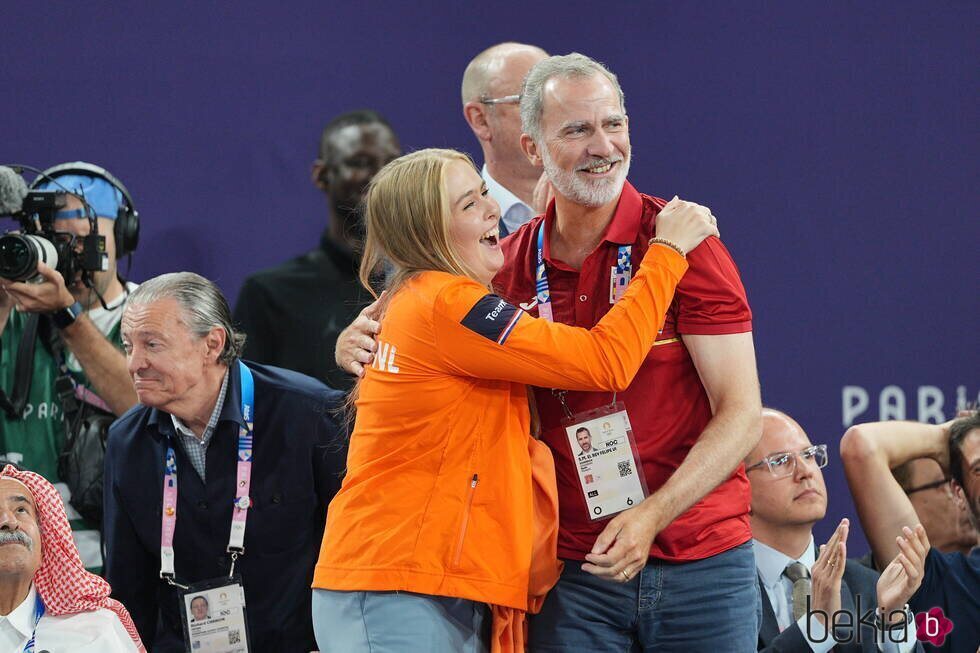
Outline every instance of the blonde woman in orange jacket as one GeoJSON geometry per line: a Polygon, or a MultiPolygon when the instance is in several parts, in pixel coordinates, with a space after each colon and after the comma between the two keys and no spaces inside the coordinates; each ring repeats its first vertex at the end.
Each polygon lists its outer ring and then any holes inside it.
{"type": "Polygon", "coordinates": [[[625,390],[649,351],[686,264],[683,254],[717,231],[713,219],[677,201],[658,215],[657,236],[671,245],[652,246],[625,294],[591,331],[535,318],[492,294],[489,284],[504,262],[497,240],[499,210],[469,157],[456,151],[429,149],[406,155],[388,164],[373,180],[366,199],[367,236],[360,277],[366,288],[385,258],[390,266],[377,355],[355,390],[356,419],[351,438],[346,479],[331,505],[313,583],[314,626],[320,651],[364,652],[521,651],[524,647],[524,612],[535,609],[559,576],[556,552],[557,504],[553,464],[547,447],[532,438],[526,385],[582,390],[625,390]]]}

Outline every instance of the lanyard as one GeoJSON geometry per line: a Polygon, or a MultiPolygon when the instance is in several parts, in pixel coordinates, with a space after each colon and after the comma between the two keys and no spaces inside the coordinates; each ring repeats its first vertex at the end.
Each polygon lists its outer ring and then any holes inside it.
{"type": "MultiPolygon", "coordinates": [[[[535,277],[537,306],[540,318],[547,319],[550,323],[554,321],[549,288],[543,251],[544,243],[545,220],[543,218],[538,228],[537,239],[536,272],[535,277]]],[[[632,274],[631,245],[620,245],[618,249],[614,277],[617,288],[621,286],[624,290],[632,274]]],[[[571,411],[566,402],[565,396],[568,391],[552,389],[552,393],[557,397],[567,418],[573,417],[571,411]]],[[[613,393],[612,405],[616,403],[616,393],[613,393]]]]}
{"type": "MultiPolygon", "coordinates": [[[[554,322],[549,285],[544,258],[544,242],[545,220],[542,220],[538,228],[537,239],[536,269],[535,273],[537,306],[540,317],[549,321],[554,322]]],[[[632,275],[631,245],[619,245],[618,250],[615,271],[615,277],[617,286],[625,287],[632,275]]]]}
{"type": "Polygon", "coordinates": [[[36,593],[36,597],[34,615],[34,621],[32,633],[30,638],[26,643],[23,649],[23,653],[33,653],[35,648],[36,632],[39,622],[45,612],[45,608],[39,593],[36,593]]]}
{"type": "Polygon", "coordinates": [[[536,272],[535,276],[536,284],[536,290],[537,306],[540,317],[550,322],[554,322],[549,287],[543,253],[544,245],[544,235],[545,221],[543,218],[538,229],[537,241],[536,272]]]}
{"type": "MultiPolygon", "coordinates": [[[[238,361],[241,384],[241,411],[245,425],[239,428],[237,453],[236,496],[234,500],[230,534],[227,550],[231,555],[230,578],[234,573],[235,560],[244,553],[243,543],[248,509],[252,503],[249,495],[252,459],[254,407],[254,381],[251,371],[242,362],[238,361]]],[[[178,489],[175,451],[171,442],[167,449],[163,487],[163,500],[161,542],[161,565],[160,576],[169,583],[187,589],[175,581],[173,538],[175,532],[178,489]]]]}

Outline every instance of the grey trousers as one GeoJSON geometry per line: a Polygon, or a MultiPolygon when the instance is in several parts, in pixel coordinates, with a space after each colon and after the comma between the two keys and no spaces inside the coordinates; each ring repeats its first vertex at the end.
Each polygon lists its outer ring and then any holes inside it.
{"type": "Polygon", "coordinates": [[[485,604],[464,599],[399,592],[338,591],[313,589],[312,612],[315,634],[320,653],[488,653],[491,619],[489,607],[485,604]]]}

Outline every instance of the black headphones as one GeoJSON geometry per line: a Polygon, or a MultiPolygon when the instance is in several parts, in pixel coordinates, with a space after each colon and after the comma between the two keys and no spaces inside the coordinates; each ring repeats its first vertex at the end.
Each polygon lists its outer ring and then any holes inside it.
{"type": "Polygon", "coordinates": [[[80,161],[57,165],[42,172],[31,185],[32,189],[53,178],[66,175],[77,174],[91,176],[102,179],[110,184],[120,192],[124,200],[124,204],[119,207],[113,230],[116,248],[116,261],[131,253],[137,248],[139,239],[139,216],[128,190],[119,180],[102,167],[80,161]]]}

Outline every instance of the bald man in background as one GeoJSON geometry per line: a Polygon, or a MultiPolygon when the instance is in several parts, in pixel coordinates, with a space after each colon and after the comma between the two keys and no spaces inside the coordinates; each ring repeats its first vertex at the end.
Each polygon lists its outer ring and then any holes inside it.
{"type": "Polygon", "coordinates": [[[519,145],[522,128],[519,107],[521,89],[524,77],[533,65],[548,56],[544,50],[536,46],[510,42],[495,45],[481,52],[467,65],[463,77],[461,90],[464,116],[481,146],[484,162],[481,173],[491,196],[500,204],[501,218],[500,229],[502,237],[514,231],[532,217],[543,212],[550,197],[550,185],[539,167],[532,166],[519,145]]]}
{"type": "Polygon", "coordinates": [[[922,527],[908,533],[895,546],[897,552],[906,555],[889,559],[888,571],[881,575],[845,557],[848,525],[843,519],[824,550],[817,549],[811,529],[826,516],[828,495],[822,471],[828,460],[826,444],[813,445],[802,427],[787,414],[765,407],[762,414],[763,431],[760,441],[744,461],[751,485],[751,526],[763,611],[757,650],[767,653],[877,653],[905,653],[922,650],[915,643],[915,624],[907,625],[906,604],[920,585],[928,540],[922,527]],[[853,615],[847,627],[828,634],[826,624],[828,617],[843,609],[853,615]],[[884,633],[884,623],[860,621],[860,616],[873,607],[889,625],[890,632],[884,633]]]}

